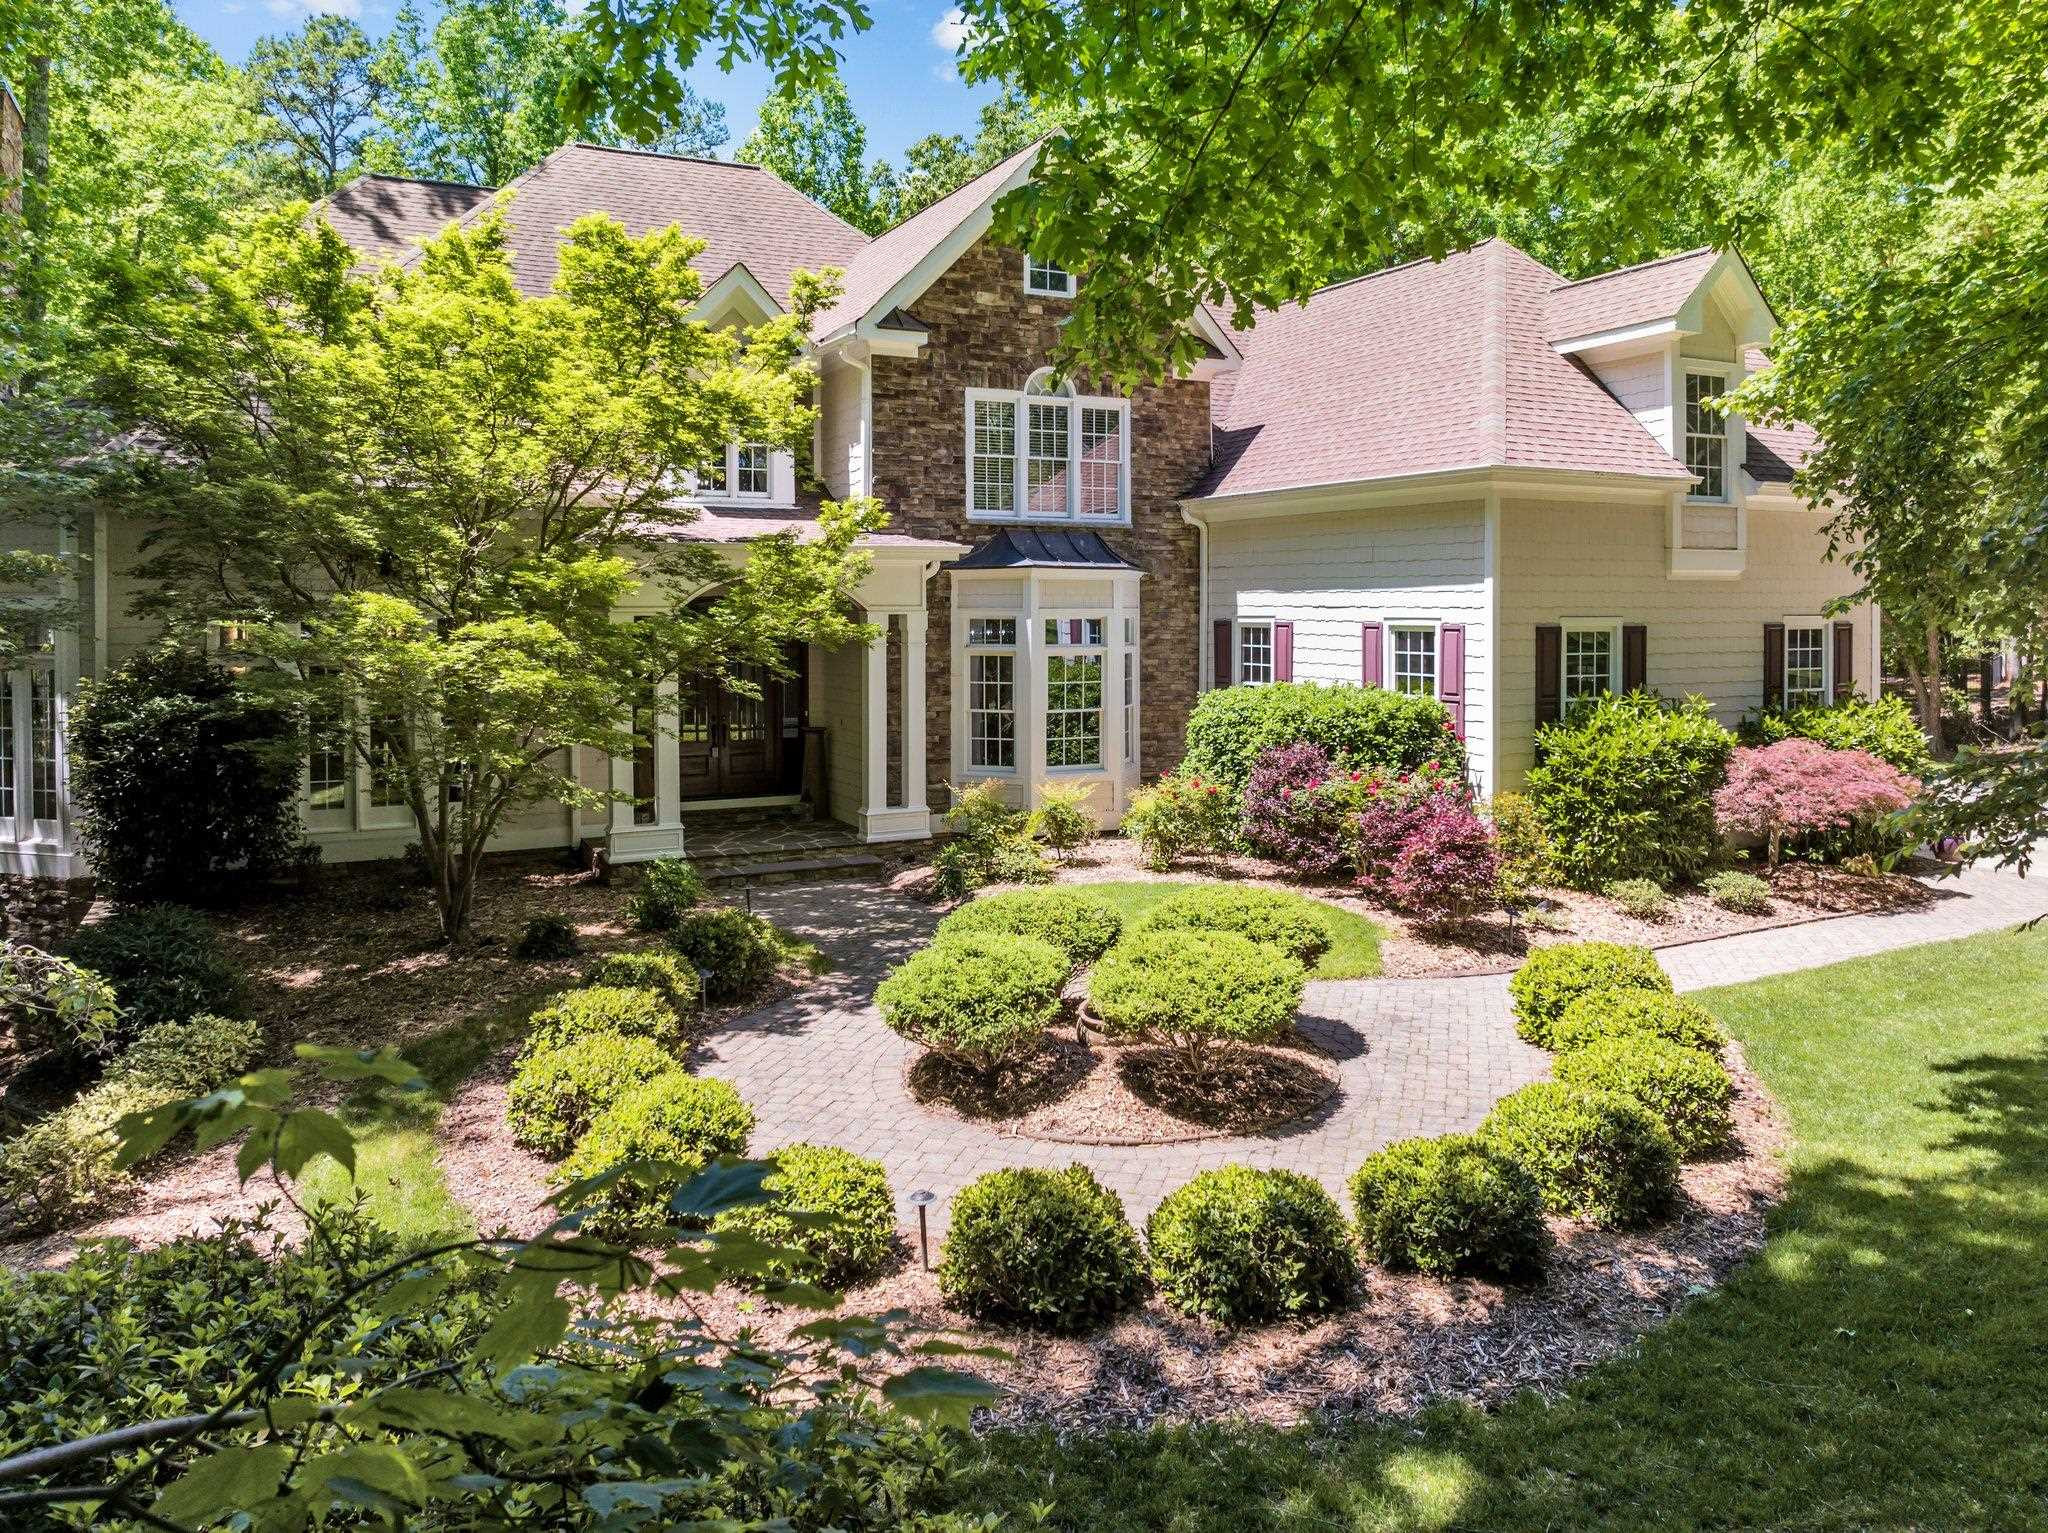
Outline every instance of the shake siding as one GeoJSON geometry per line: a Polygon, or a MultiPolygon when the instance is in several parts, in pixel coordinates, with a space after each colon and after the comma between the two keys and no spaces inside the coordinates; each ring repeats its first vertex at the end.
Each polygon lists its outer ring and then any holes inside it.
{"type": "Polygon", "coordinates": [[[1465,626],[1466,739],[1475,768],[1486,759],[1494,714],[1484,681],[1492,648],[1484,583],[1485,515],[1479,502],[1306,515],[1211,528],[1209,608],[1212,619],[1265,618],[1293,622],[1293,673],[1295,680],[1357,684],[1362,678],[1362,623],[1449,622],[1465,626]]]}
{"type": "Polygon", "coordinates": [[[862,492],[866,469],[861,434],[861,371],[850,366],[832,365],[825,368],[819,384],[819,446],[817,472],[832,497],[841,499],[862,492]]]}
{"type": "MultiPolygon", "coordinates": [[[[1750,504],[1746,572],[1734,580],[1674,580],[1667,577],[1666,510],[1662,506],[1586,505],[1508,501],[1501,510],[1499,718],[1502,786],[1514,786],[1533,762],[1535,628],[1577,617],[1647,625],[1647,686],[1669,698],[1695,693],[1709,698],[1722,722],[1731,725],[1762,702],[1763,623],[1819,614],[1827,601],[1855,590],[1858,581],[1847,567],[1826,563],[1819,515],[1750,504]]],[[[1871,609],[1855,608],[1857,684],[1868,693],[1872,671],[1871,609]]]]}
{"type": "Polygon", "coordinates": [[[1652,351],[1589,364],[1601,384],[1659,441],[1668,443],[1672,420],[1668,392],[1668,353],[1661,347],[1652,351]]]}

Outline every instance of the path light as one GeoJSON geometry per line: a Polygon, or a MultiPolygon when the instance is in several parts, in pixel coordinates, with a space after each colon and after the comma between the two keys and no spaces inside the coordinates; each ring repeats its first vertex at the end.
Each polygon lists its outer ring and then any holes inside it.
{"type": "Polygon", "coordinates": [[[936,1194],[926,1189],[919,1189],[909,1194],[909,1202],[917,1208],[922,1265],[925,1271],[931,1271],[929,1247],[927,1210],[936,1200],[936,1194]]]}

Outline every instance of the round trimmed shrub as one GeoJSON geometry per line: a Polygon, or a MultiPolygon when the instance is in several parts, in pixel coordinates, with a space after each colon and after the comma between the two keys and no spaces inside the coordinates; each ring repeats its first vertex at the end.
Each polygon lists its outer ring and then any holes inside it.
{"type": "Polygon", "coordinates": [[[596,1117],[637,1087],[678,1066],[668,1052],[648,1038],[591,1033],[561,1045],[524,1053],[516,1064],[508,1088],[506,1117],[516,1143],[551,1159],[565,1154],[596,1117]]]}
{"type": "Polygon", "coordinates": [[[1658,1039],[1715,1056],[1726,1043],[1726,1035],[1714,1017],[1695,1004],[1661,992],[1640,990],[1602,990],[1587,993],[1570,1002],[1551,1029],[1551,1047],[1561,1054],[1611,1038],[1649,1038],[1658,1039]]]}
{"type": "Polygon", "coordinates": [[[1228,1324],[1253,1323],[1319,1313],[1341,1306],[1351,1294],[1357,1276],[1349,1231],[1338,1205],[1315,1179],[1298,1173],[1233,1165],[1201,1173],[1163,1200],[1145,1226],[1153,1278],[1166,1302],[1179,1311],[1228,1324]]]}
{"type": "Polygon", "coordinates": [[[529,920],[515,948],[515,956],[528,961],[554,961],[578,956],[582,949],[575,927],[566,917],[558,915],[544,915],[529,920]]]}
{"type": "Polygon", "coordinates": [[[201,1013],[223,1014],[234,1011],[242,990],[242,975],[222,950],[217,931],[203,915],[182,905],[161,904],[117,912],[77,932],[69,954],[76,963],[112,982],[130,1034],[160,1022],[181,1021],[201,1013]]]}
{"type": "Polygon", "coordinates": [[[1035,938],[1062,950],[1072,968],[1092,963],[1120,937],[1123,924],[1120,914],[1102,901],[1069,887],[1003,892],[974,901],[946,917],[937,928],[937,939],[986,932],[1035,938]]]}
{"type": "Polygon", "coordinates": [[[1558,1082],[1592,1091],[1613,1091],[1654,1112],[1670,1133],[1683,1159],[1711,1153],[1726,1145],[1733,1131],[1729,1110],[1733,1084],[1721,1063],[1698,1050],[1656,1038],[1628,1035],[1596,1041],[1559,1057],[1554,1074],[1558,1082]]]}
{"type": "Polygon", "coordinates": [[[682,959],[704,978],[705,997],[716,1000],[739,999],[759,989],[774,973],[781,959],[772,926],[766,920],[732,906],[713,906],[683,916],[668,939],[682,959]]]}
{"type": "Polygon", "coordinates": [[[1371,1155],[1352,1176],[1349,1187],[1362,1243],[1369,1257],[1392,1270],[1414,1270],[1436,1276],[1477,1275],[1513,1282],[1539,1276],[1551,1243],[1540,1192],[1531,1175],[1513,1159],[1478,1136],[1455,1134],[1398,1141],[1371,1155]]]}
{"type": "Polygon", "coordinates": [[[946,937],[896,968],[876,990],[876,1002],[887,1025],[898,1034],[942,1056],[977,1070],[989,1071],[1035,1050],[1058,1011],[1069,968],[1065,954],[1050,943],[1033,937],[971,932],[946,937]]]}
{"type": "Polygon", "coordinates": [[[1533,1178],[1548,1209],[1600,1225],[1628,1228],[1650,1223],[1671,1211],[1677,1197],[1679,1157],[1675,1140],[1654,1113],[1620,1093],[1588,1090],[1551,1080],[1526,1086],[1502,1099],[1481,1126],[1480,1136],[1520,1165],[1533,1178]]]}
{"type": "MultiPolygon", "coordinates": [[[[560,1169],[559,1180],[570,1181],[595,1176],[632,1160],[668,1160],[698,1169],[716,1157],[743,1154],[754,1126],[754,1116],[734,1088],[722,1081],[694,1076],[671,1068],[631,1090],[595,1118],[560,1169]]],[[[646,1186],[621,1178],[585,1204],[585,1229],[605,1239],[620,1239],[637,1230],[668,1225],[667,1204],[673,1186],[646,1186]]]]}
{"type": "Polygon", "coordinates": [[[1193,1069],[1203,1069],[1213,1048],[1270,1042],[1290,1029],[1302,1002],[1305,974],[1301,964],[1276,947],[1224,932],[1202,933],[1170,929],[1141,932],[1110,950],[1090,973],[1089,1004],[1108,1029],[1120,1035],[1157,1037],[1180,1051],[1193,1069]]]}
{"type": "Polygon", "coordinates": [[[696,973],[672,953],[657,950],[615,952],[603,956],[584,976],[584,986],[650,990],[655,992],[680,1016],[689,1016],[699,1003],[698,984],[696,973]]]}
{"type": "Polygon", "coordinates": [[[674,1009],[651,989],[597,986],[563,992],[532,1015],[524,1052],[531,1054],[595,1034],[616,1038],[645,1038],[672,1054],[681,1050],[684,1041],[682,1025],[674,1009]]]}
{"type": "Polygon", "coordinates": [[[207,1094],[240,1077],[252,1064],[261,1048],[262,1032],[258,1023],[203,1013],[183,1021],[159,1023],[144,1030],[109,1067],[106,1078],[168,1093],[173,1100],[207,1094]]]}
{"type": "Polygon", "coordinates": [[[1232,934],[1278,948],[1304,965],[1310,964],[1332,945],[1330,932],[1313,903],[1301,897],[1276,890],[1198,885],[1164,900],[1139,922],[1135,934],[1174,931],[1232,934]]]}
{"type": "Polygon", "coordinates": [[[1552,1029],[1567,1007],[1581,995],[1600,990],[1637,990],[1672,993],[1672,983],[1648,948],[1602,942],[1582,942],[1542,947],[1531,953],[1509,982],[1520,1037],[1540,1047],[1551,1048],[1552,1029]]]}
{"type": "Polygon", "coordinates": [[[626,913],[635,926],[642,931],[671,931],[680,923],[685,913],[702,903],[706,893],[703,881],[692,865],[683,859],[663,857],[649,862],[641,869],[638,883],[626,902],[626,913]]]}
{"type": "Polygon", "coordinates": [[[843,1288],[874,1274],[889,1257],[895,1245],[895,1204],[882,1164],[837,1147],[797,1144],[774,1152],[775,1172],[762,1184],[769,1200],[729,1210],[714,1219],[713,1229],[745,1231],[764,1241],[802,1250],[814,1266],[800,1273],[775,1263],[769,1275],[775,1279],[814,1275],[829,1287],[843,1288]],[[797,1221],[794,1214],[829,1215],[831,1224],[797,1221]]]}
{"type": "Polygon", "coordinates": [[[1073,1165],[1061,1170],[1018,1168],[990,1171],[969,1184],[957,1197],[938,1275],[944,1300],[976,1317],[1009,1320],[1057,1331],[1076,1331],[1114,1315],[1138,1299],[1144,1287],[1144,1261],[1138,1238],[1116,1196],[1102,1186],[1085,1166],[1073,1165]]]}
{"type": "Polygon", "coordinates": [[[1771,887],[1768,881],[1756,875],[1733,870],[1725,870],[1708,876],[1703,883],[1704,890],[1715,904],[1733,912],[1745,914],[1759,914],[1767,912],[1771,906],[1771,887]]]}

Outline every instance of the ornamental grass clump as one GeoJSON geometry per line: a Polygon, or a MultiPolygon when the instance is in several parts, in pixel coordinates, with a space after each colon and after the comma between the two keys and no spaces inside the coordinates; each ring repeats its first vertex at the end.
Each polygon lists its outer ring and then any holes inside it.
{"type": "Polygon", "coordinates": [[[506,1119],[516,1144],[549,1158],[563,1156],[597,1116],[639,1086],[679,1066],[669,1053],[648,1038],[591,1033],[558,1046],[525,1052],[516,1063],[508,1085],[506,1119]]]}
{"type": "Polygon", "coordinates": [[[1066,954],[1047,941],[993,931],[948,935],[895,969],[876,990],[876,1002],[886,1024],[898,1034],[942,1057],[986,1074],[1036,1051],[1059,1010],[1061,991],[1071,971],[1066,954]]]}
{"type": "Polygon", "coordinates": [[[1733,1092],[1730,1077],[1718,1060],[1701,1051],[1664,1040],[1641,1036],[1618,1036],[1596,1041],[1559,1056],[1554,1072],[1557,1082],[1594,1091],[1612,1091],[1632,1100],[1658,1116],[1671,1135],[1682,1158],[1693,1159],[1723,1149],[1733,1135],[1729,1107],[1733,1092]]]}
{"type": "Polygon", "coordinates": [[[1060,949],[1074,969],[1093,962],[1118,939],[1124,926],[1120,914],[1104,902],[1072,887],[1000,892],[974,901],[953,912],[940,922],[936,934],[938,941],[975,932],[1033,937],[1060,949]]]}
{"type": "Polygon", "coordinates": [[[1509,983],[1519,1036],[1540,1047],[1553,1048],[1552,1029],[1569,1005],[1583,995],[1600,990],[1637,990],[1672,993],[1672,983],[1648,948],[1604,942],[1582,942],[1541,947],[1529,955],[1509,983]]]}
{"type": "Polygon", "coordinates": [[[1027,1168],[991,1171],[971,1182],[955,1199],[938,1278],[944,1301],[976,1317],[1016,1322],[1055,1331],[1079,1331],[1112,1317],[1139,1299],[1145,1285],[1144,1260],[1138,1237],[1116,1195],[1103,1187],[1086,1167],[1075,1165],[1059,1170],[1027,1168]]]}
{"type": "Polygon", "coordinates": [[[1724,833],[1753,838],[1765,847],[1767,867],[1775,868],[1787,846],[1875,822],[1907,808],[1919,790],[1919,783],[1865,751],[1832,750],[1807,739],[1790,738],[1768,746],[1735,751],[1725,782],[1714,796],[1714,808],[1724,833]]]}
{"type": "Polygon", "coordinates": [[[1717,1058],[1728,1038],[1718,1022],[1700,1006],[1659,991],[1632,989],[1606,989],[1589,992],[1573,1000],[1551,1026],[1549,1047],[1561,1054],[1612,1038],[1649,1038],[1668,1042],[1717,1058]]]}
{"type": "Polygon", "coordinates": [[[1518,1162],[1488,1142],[1470,1134],[1399,1140],[1368,1157],[1351,1179],[1349,1189],[1364,1250],[1374,1260],[1393,1270],[1414,1270],[1435,1276],[1474,1275],[1506,1281],[1531,1280],[1540,1274],[1551,1244],[1538,1184],[1518,1162]]]}
{"type": "Polygon", "coordinates": [[[1548,1210],[1603,1226],[1636,1229],[1669,1214],[1678,1199],[1679,1148],[1658,1115],[1625,1095],[1548,1081],[1525,1086],[1501,1100],[1480,1127],[1479,1137],[1522,1167],[1534,1180],[1548,1210]]]}
{"type": "Polygon", "coordinates": [[[801,1269],[779,1260],[771,1261],[764,1276],[773,1281],[810,1277],[838,1290],[873,1276],[892,1255],[896,1237],[895,1203],[882,1164],[840,1148],[799,1143],[774,1152],[775,1171],[762,1183],[767,1199],[718,1214],[711,1227],[718,1232],[742,1231],[770,1244],[792,1248],[808,1259],[801,1269]]]}
{"type": "Polygon", "coordinates": [[[1155,930],[1134,935],[1109,951],[1090,973],[1090,1007],[1108,1030],[1118,1036],[1156,1039],[1173,1047],[1191,1072],[1205,1074],[1217,1054],[1239,1046],[1269,1043],[1291,1028],[1302,1001],[1306,973],[1300,963],[1279,949],[1232,933],[1155,930]]]}
{"type": "Polygon", "coordinates": [[[633,1088],[595,1117],[557,1173],[557,1181],[570,1182],[594,1177],[635,1160],[673,1162],[674,1174],[650,1183],[622,1176],[586,1203],[584,1227],[604,1240],[622,1240],[636,1231],[665,1224],[668,1198],[673,1187],[716,1157],[743,1154],[754,1126],[753,1114],[730,1084],[670,1069],[633,1088]]]}
{"type": "Polygon", "coordinates": [[[1312,964],[1331,944],[1331,934],[1315,903],[1284,891],[1230,886],[1197,886],[1163,900],[1137,924],[1136,933],[1180,931],[1233,934],[1280,950],[1304,965],[1312,964]]]}
{"type": "Polygon", "coordinates": [[[1201,1173],[1163,1200],[1145,1225],[1152,1277],[1165,1301],[1176,1310],[1226,1324],[1252,1324],[1321,1313],[1344,1305],[1357,1281],[1350,1234],[1338,1205],[1315,1179],[1295,1172],[1230,1166],[1201,1173]]]}

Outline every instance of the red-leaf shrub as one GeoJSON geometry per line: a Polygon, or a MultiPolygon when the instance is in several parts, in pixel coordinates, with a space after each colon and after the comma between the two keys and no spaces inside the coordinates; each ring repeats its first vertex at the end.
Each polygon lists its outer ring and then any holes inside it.
{"type": "Polygon", "coordinates": [[[1484,907],[1496,890],[1499,866],[1493,835],[1464,794],[1443,790],[1424,800],[1412,829],[1400,846],[1385,880],[1386,890],[1399,905],[1441,920],[1466,915],[1484,907]]]}
{"type": "Polygon", "coordinates": [[[1333,763],[1329,752],[1314,743],[1303,742],[1264,749],[1255,760],[1243,798],[1241,834],[1249,847],[1304,873],[1325,874],[1340,868],[1346,856],[1343,794],[1333,791],[1333,763]]]}
{"type": "Polygon", "coordinates": [[[1785,842],[1836,830],[1908,807],[1920,787],[1917,781],[1864,751],[1830,749],[1805,738],[1790,738],[1770,745],[1734,751],[1724,785],[1715,793],[1714,808],[1723,832],[1752,835],[1766,844],[1768,864],[1775,867],[1785,842]]]}

